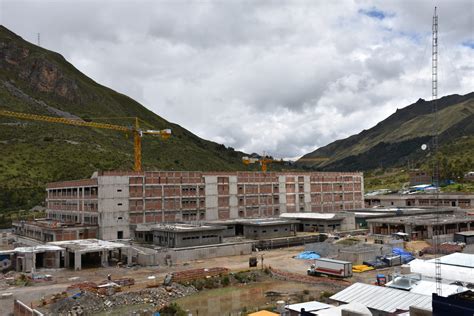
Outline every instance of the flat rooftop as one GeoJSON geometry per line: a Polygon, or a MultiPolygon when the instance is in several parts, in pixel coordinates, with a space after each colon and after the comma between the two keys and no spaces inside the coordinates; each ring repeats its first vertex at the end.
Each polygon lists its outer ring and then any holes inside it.
{"type": "Polygon", "coordinates": [[[154,231],[173,232],[186,232],[207,231],[216,231],[223,230],[226,228],[222,226],[204,225],[198,225],[179,223],[175,223],[177,224],[166,224],[156,225],[152,226],[150,230],[154,231]]]}
{"type": "Polygon", "coordinates": [[[367,222],[372,223],[400,224],[409,224],[422,226],[427,225],[439,225],[457,223],[465,223],[463,222],[474,220],[474,216],[470,215],[452,214],[425,214],[427,215],[405,216],[401,216],[385,218],[373,219],[368,219],[367,222]]]}
{"type": "MultiPolygon", "coordinates": [[[[425,198],[436,199],[438,195],[430,193],[421,193],[417,194],[386,194],[370,196],[363,197],[368,200],[377,199],[408,199],[425,198]]],[[[449,198],[456,199],[458,198],[463,199],[474,199],[474,194],[467,192],[457,192],[453,193],[447,192],[442,192],[438,194],[440,199],[451,199],[449,198]]]]}
{"type": "Polygon", "coordinates": [[[289,219],[277,218],[247,218],[243,219],[234,219],[224,220],[208,221],[205,223],[212,225],[232,225],[239,224],[246,225],[263,226],[280,225],[296,223],[300,223],[298,221],[289,219]]]}
{"type": "Polygon", "coordinates": [[[77,240],[73,240],[50,242],[46,245],[53,245],[61,247],[71,251],[88,252],[94,252],[104,250],[111,250],[123,248],[128,248],[129,246],[125,244],[116,242],[107,241],[96,239],[81,239],[77,240]]]}
{"type": "Polygon", "coordinates": [[[51,219],[38,219],[31,221],[14,221],[12,226],[22,226],[24,225],[50,229],[53,230],[58,230],[72,228],[72,229],[77,228],[97,228],[97,225],[87,225],[79,223],[67,222],[63,222],[51,219]]]}
{"type": "Polygon", "coordinates": [[[474,231],[472,230],[470,231],[458,232],[454,234],[459,235],[465,236],[467,237],[474,236],[474,231]]]}
{"type": "Polygon", "coordinates": [[[330,213],[282,213],[279,218],[290,219],[304,219],[325,220],[339,220],[343,218],[344,217],[340,215],[342,214],[330,213]]]}

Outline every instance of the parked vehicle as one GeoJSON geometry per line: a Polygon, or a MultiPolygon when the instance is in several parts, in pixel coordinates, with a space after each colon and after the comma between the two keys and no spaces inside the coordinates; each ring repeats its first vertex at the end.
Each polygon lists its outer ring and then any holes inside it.
{"type": "Polygon", "coordinates": [[[309,269],[308,269],[306,274],[316,276],[323,275],[341,277],[343,278],[352,276],[352,263],[350,262],[344,261],[325,258],[320,258],[315,260],[315,263],[311,265],[309,269]]]}

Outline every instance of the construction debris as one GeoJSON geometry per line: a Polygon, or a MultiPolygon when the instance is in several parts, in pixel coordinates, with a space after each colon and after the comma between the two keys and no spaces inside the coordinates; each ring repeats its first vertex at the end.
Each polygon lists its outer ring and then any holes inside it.
{"type": "Polygon", "coordinates": [[[433,244],[433,246],[425,247],[422,251],[422,253],[427,254],[451,254],[457,252],[462,252],[463,248],[463,246],[459,244],[453,243],[443,243],[436,248],[433,244]]]}
{"type": "Polygon", "coordinates": [[[158,308],[167,304],[172,300],[198,292],[194,287],[184,286],[180,284],[174,283],[170,286],[164,287],[159,287],[151,289],[146,289],[134,292],[129,292],[115,293],[115,295],[107,296],[99,294],[97,288],[94,289],[94,283],[90,282],[82,282],[84,283],[74,284],[75,288],[81,287],[85,290],[74,295],[59,300],[51,305],[49,312],[54,315],[88,315],[97,313],[103,311],[115,309],[120,306],[138,304],[148,304],[152,307],[158,308]]]}

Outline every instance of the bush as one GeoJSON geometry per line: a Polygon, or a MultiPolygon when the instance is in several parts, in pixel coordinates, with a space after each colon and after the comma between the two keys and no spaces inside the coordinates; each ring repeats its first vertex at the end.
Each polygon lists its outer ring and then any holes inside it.
{"type": "Polygon", "coordinates": [[[160,315],[165,316],[187,316],[187,313],[177,304],[173,302],[173,303],[164,307],[160,309],[160,315]]]}
{"type": "Polygon", "coordinates": [[[230,284],[230,280],[228,276],[224,276],[222,279],[222,281],[221,281],[223,286],[228,286],[230,284]]]}

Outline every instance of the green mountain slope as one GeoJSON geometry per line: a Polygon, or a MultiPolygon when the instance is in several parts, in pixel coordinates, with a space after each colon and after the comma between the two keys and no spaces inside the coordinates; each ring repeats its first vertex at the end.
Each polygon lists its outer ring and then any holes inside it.
{"type": "MultiPolygon", "coordinates": [[[[421,150],[420,145],[425,144],[430,144],[434,115],[432,111],[432,103],[421,99],[415,103],[397,111],[392,115],[372,128],[342,140],[338,140],[300,158],[299,164],[325,170],[372,170],[377,168],[400,167],[410,161],[418,162],[418,167],[428,163],[430,152],[421,150]]],[[[439,136],[440,152],[452,160],[461,159],[474,156],[474,92],[463,96],[457,95],[446,96],[438,100],[439,136]],[[448,150],[453,147],[457,150],[448,150]]]]}
{"type": "MultiPolygon", "coordinates": [[[[95,82],[80,72],[60,55],[29,43],[4,27],[0,25],[0,109],[61,117],[78,117],[84,119],[120,117],[139,117],[156,129],[171,128],[174,135],[167,141],[147,136],[143,137],[143,170],[246,170],[241,161],[242,153],[213,142],[202,139],[176,124],[166,121],[127,96],[116,92],[95,82]]],[[[7,209],[27,208],[43,201],[44,186],[46,182],[88,177],[96,170],[131,170],[133,166],[133,137],[120,132],[59,124],[12,119],[0,116],[0,210],[7,209]]],[[[132,119],[103,119],[97,121],[123,125],[133,125],[132,119]]]]}

